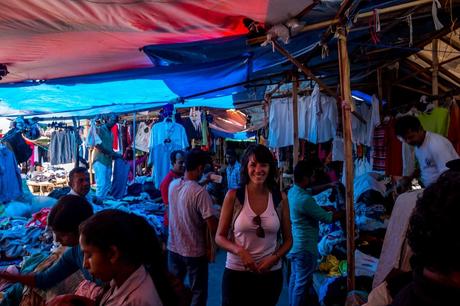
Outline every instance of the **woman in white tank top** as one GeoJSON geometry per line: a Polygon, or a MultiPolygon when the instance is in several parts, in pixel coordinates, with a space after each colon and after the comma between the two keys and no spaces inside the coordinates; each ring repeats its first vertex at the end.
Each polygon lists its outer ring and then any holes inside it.
{"type": "Polygon", "coordinates": [[[231,190],[227,193],[223,205],[216,237],[217,244],[228,251],[226,265],[222,283],[222,306],[262,305],[267,306],[276,305],[282,288],[282,263],[280,259],[288,252],[292,245],[292,239],[291,228],[287,198],[276,189],[276,167],[272,153],[264,145],[257,145],[247,149],[243,158],[240,190],[231,190]],[[280,244],[279,239],[281,235],[283,239],[280,244]]]}

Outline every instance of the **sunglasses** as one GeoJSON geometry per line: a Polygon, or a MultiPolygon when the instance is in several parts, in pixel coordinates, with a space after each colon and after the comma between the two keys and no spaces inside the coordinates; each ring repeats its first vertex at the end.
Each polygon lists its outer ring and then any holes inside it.
{"type": "Polygon", "coordinates": [[[253,218],[253,223],[258,226],[256,230],[256,236],[260,238],[265,238],[265,232],[262,226],[261,218],[260,215],[258,215],[253,218]]]}

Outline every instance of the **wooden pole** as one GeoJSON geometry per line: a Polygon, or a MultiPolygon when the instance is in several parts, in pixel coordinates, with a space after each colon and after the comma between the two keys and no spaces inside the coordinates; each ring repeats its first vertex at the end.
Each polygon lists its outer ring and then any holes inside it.
{"type": "MultiPolygon", "coordinates": [[[[439,68],[438,47],[438,39],[433,39],[432,44],[432,64],[433,68],[432,73],[432,95],[436,98],[439,94],[438,72],[439,68]]],[[[434,106],[438,106],[438,100],[437,98],[433,101],[434,105],[434,106]]]]}
{"type": "Polygon", "coordinates": [[[292,93],[293,113],[293,138],[294,142],[293,147],[293,166],[294,168],[297,164],[299,156],[299,141],[298,120],[298,86],[299,86],[297,73],[294,73],[292,80],[293,80],[292,89],[293,95],[292,93]]]}
{"type": "Polygon", "coordinates": [[[339,62],[341,96],[342,100],[342,119],[344,143],[345,163],[346,191],[347,245],[347,259],[348,265],[347,284],[347,288],[349,292],[355,289],[355,264],[354,255],[355,245],[354,241],[355,225],[354,209],[353,188],[353,179],[354,173],[352,155],[352,139],[351,118],[352,102],[350,80],[350,71],[347,46],[347,39],[345,30],[342,26],[337,28],[338,40],[339,62]]]}

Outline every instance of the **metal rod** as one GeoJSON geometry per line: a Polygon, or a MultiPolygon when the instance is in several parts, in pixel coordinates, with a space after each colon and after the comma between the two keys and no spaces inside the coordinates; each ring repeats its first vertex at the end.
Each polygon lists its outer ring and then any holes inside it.
{"type": "Polygon", "coordinates": [[[135,180],[136,176],[136,112],[134,112],[133,117],[133,155],[133,161],[132,159],[133,167],[133,181],[135,180]]]}

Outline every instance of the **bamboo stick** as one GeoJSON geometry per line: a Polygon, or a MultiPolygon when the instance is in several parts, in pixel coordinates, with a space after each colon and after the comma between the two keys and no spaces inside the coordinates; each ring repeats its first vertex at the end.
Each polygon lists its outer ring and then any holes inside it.
{"type": "Polygon", "coordinates": [[[338,40],[339,62],[341,97],[343,102],[342,107],[342,118],[344,142],[346,189],[346,200],[347,248],[347,260],[348,264],[347,283],[348,292],[354,290],[355,286],[355,261],[354,256],[355,244],[354,240],[355,226],[353,188],[353,179],[354,173],[352,155],[352,141],[351,118],[352,102],[350,80],[350,71],[347,46],[347,40],[346,33],[343,27],[337,28],[338,40]]]}
{"type": "MultiPolygon", "coordinates": [[[[437,97],[439,93],[438,72],[439,68],[438,47],[438,39],[433,39],[432,44],[432,65],[433,69],[432,74],[432,96],[437,97]]],[[[438,106],[438,100],[436,97],[433,102],[434,106],[438,106]]]]}

